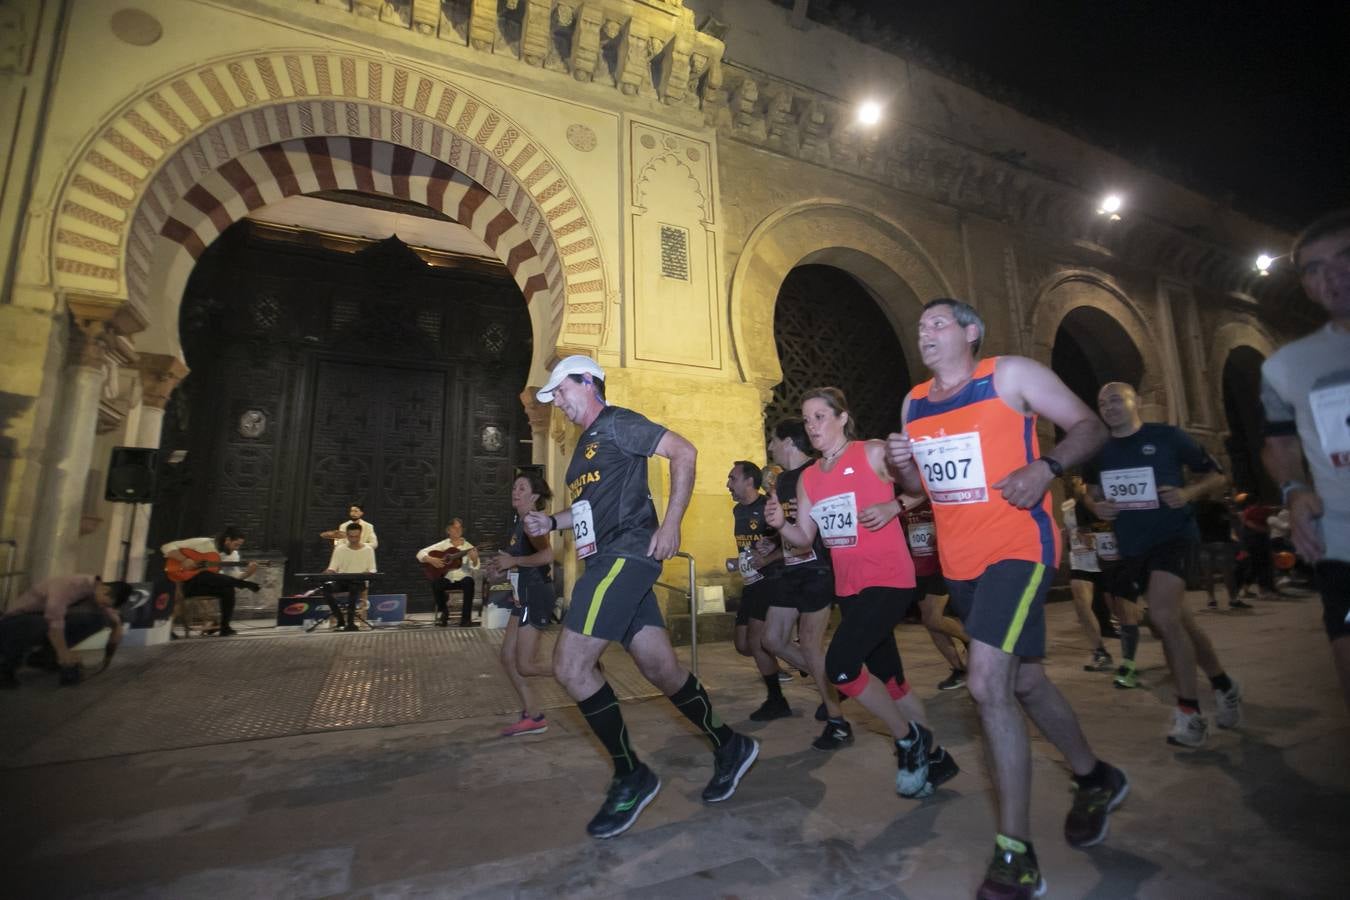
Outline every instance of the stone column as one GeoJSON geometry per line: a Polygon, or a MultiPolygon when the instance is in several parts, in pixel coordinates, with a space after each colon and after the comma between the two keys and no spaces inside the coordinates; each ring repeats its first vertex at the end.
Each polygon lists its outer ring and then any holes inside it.
{"type": "Polygon", "coordinates": [[[69,332],[67,360],[63,373],[58,406],[54,419],[36,520],[30,539],[29,566],[32,584],[69,571],[77,553],[87,480],[91,466],[101,399],[112,364],[107,353],[119,334],[127,334],[144,329],[145,319],[123,301],[116,298],[66,297],[72,322],[69,332]]]}
{"type": "MultiPolygon", "coordinates": [[[[138,368],[141,376],[142,404],[134,446],[143,447],[160,447],[163,419],[169,397],[188,372],[186,365],[174,355],[144,353],[139,355],[138,368]]],[[[146,546],[152,509],[150,504],[137,504],[132,507],[132,522],[127,581],[144,581],[146,561],[146,546]]]]}

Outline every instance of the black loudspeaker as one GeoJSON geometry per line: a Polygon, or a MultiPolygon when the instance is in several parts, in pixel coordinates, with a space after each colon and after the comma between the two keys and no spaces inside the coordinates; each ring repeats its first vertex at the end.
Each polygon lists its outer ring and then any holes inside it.
{"type": "Polygon", "coordinates": [[[111,502],[143,503],[153,502],[156,480],[158,450],[153,448],[129,447],[117,447],[112,449],[108,470],[104,499],[111,502]]]}

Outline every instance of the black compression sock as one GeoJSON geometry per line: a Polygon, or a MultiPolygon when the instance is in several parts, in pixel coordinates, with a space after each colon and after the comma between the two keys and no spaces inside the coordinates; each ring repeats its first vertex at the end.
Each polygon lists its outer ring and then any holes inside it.
{"type": "Polygon", "coordinates": [[[1231,679],[1223,671],[1218,675],[1210,678],[1211,685],[1214,689],[1225,693],[1231,690],[1233,686],[1231,679]]]}
{"type": "Polygon", "coordinates": [[[776,673],[776,674],[761,676],[766,686],[768,699],[779,699],[783,696],[780,682],[776,673]]]}
{"type": "Polygon", "coordinates": [[[1088,773],[1082,776],[1074,775],[1073,780],[1080,787],[1091,787],[1100,785],[1104,783],[1110,771],[1110,767],[1099,759],[1092,770],[1088,773]]]}
{"type": "Polygon", "coordinates": [[[733,736],[732,730],[723,723],[714,711],[709,697],[703,686],[694,675],[690,674],[684,685],[669,698],[679,711],[704,733],[715,749],[719,749],[727,744],[733,736]]]}
{"type": "Polygon", "coordinates": [[[1122,625],[1119,630],[1121,635],[1120,639],[1123,657],[1128,660],[1134,660],[1137,650],[1139,639],[1139,625],[1122,625]]]}
{"type": "Polygon", "coordinates": [[[597,692],[577,704],[585,719],[612,757],[617,778],[636,772],[638,760],[629,743],[627,732],[618,701],[610,685],[606,681],[597,692]]]}

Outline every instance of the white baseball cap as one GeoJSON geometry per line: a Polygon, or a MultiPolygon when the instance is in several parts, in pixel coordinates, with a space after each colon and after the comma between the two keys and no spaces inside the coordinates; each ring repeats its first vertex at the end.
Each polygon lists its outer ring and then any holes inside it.
{"type": "Polygon", "coordinates": [[[556,390],[563,380],[570,375],[583,375],[587,374],[602,380],[606,377],[604,371],[592,358],[582,355],[573,355],[563,359],[553,368],[547,384],[535,394],[540,403],[551,403],[556,390]]]}

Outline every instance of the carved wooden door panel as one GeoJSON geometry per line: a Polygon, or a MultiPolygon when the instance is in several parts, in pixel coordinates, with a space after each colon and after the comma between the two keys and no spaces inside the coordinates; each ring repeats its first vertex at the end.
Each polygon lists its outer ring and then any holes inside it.
{"type": "Polygon", "coordinates": [[[427,591],[415,559],[416,551],[442,537],[441,506],[447,372],[378,366],[322,360],[318,364],[304,491],[302,563],[293,570],[320,571],[327,565],[332,547],[317,535],[344,522],[350,503],[361,504],[379,539],[376,555],[379,570],[389,575],[378,584],[379,592],[407,593],[411,602],[427,591]]]}

